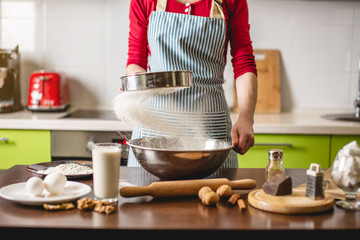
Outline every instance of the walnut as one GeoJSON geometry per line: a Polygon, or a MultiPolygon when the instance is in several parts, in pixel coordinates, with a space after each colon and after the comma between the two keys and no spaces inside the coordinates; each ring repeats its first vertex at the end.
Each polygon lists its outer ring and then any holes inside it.
{"type": "Polygon", "coordinates": [[[86,210],[90,211],[92,210],[101,213],[109,214],[114,212],[115,211],[115,207],[109,202],[108,201],[104,201],[94,200],[90,198],[84,198],[77,201],[77,206],[79,210],[86,210]]]}
{"type": "Polygon", "coordinates": [[[102,213],[109,214],[115,211],[115,208],[110,202],[106,201],[96,201],[95,205],[93,210],[97,212],[102,213]]]}
{"type": "Polygon", "coordinates": [[[94,204],[95,204],[93,199],[89,198],[82,198],[77,201],[77,208],[80,210],[89,211],[93,209],[94,208],[94,204]]]}
{"type": "Polygon", "coordinates": [[[56,210],[69,210],[75,208],[74,204],[72,203],[53,204],[50,204],[44,203],[43,206],[44,209],[47,210],[53,211],[56,210]]]}

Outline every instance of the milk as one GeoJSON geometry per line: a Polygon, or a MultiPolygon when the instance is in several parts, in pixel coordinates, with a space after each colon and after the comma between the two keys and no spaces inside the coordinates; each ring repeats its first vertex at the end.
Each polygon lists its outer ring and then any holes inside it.
{"type": "Polygon", "coordinates": [[[116,201],[118,194],[119,175],[119,171],[121,156],[121,145],[113,143],[99,143],[93,145],[92,152],[93,176],[93,184],[94,194],[95,198],[101,199],[105,199],[111,201],[116,201]]]}

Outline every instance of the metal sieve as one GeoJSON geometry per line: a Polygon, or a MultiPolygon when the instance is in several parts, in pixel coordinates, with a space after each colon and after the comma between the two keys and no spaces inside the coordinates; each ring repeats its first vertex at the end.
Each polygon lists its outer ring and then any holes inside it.
{"type": "Polygon", "coordinates": [[[190,87],[192,84],[192,71],[165,71],[163,72],[152,72],[140,73],[131,75],[123,76],[121,78],[122,91],[130,91],[143,90],[157,88],[167,88],[190,87]]]}

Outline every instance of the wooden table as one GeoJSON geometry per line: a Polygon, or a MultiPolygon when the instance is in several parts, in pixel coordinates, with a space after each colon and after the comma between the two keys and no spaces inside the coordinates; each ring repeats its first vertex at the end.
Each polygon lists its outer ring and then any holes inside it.
{"type": "MultiPolygon", "coordinates": [[[[221,236],[241,230],[242,234],[247,232],[253,234],[264,233],[268,234],[272,233],[281,234],[288,233],[298,235],[305,234],[309,236],[308,230],[312,230],[311,234],[322,234],[329,231],[331,235],[352,232],[360,233],[360,211],[346,211],[335,206],[332,210],[323,213],[302,215],[286,215],[264,212],[250,206],[244,211],[240,211],[238,207],[231,208],[222,203],[215,207],[203,206],[198,198],[155,199],[147,197],[125,198],[120,197],[117,212],[110,215],[106,215],[93,212],[84,212],[76,209],[65,211],[52,212],[46,211],[39,207],[32,207],[19,204],[0,198],[0,232],[9,231],[16,233],[43,231],[47,230],[56,231],[83,231],[91,235],[99,230],[131,232],[132,236],[140,234],[171,234],[171,236],[179,236],[199,231],[204,235],[221,236]]],[[[233,179],[251,178],[257,181],[259,189],[264,181],[264,169],[223,169],[212,176],[233,179]]],[[[121,183],[127,182],[138,185],[146,185],[158,179],[151,175],[141,168],[134,168],[120,167],[120,173],[121,183]]],[[[18,165],[4,171],[0,171],[0,187],[15,183],[25,181],[32,175],[26,171],[26,166],[18,165]]],[[[287,174],[293,178],[294,186],[306,182],[305,169],[287,169],[287,174]]],[[[92,179],[88,179],[80,181],[92,186],[92,179]]],[[[243,194],[249,191],[238,191],[243,194]]],[[[88,195],[92,197],[92,193],[88,195]]]]}

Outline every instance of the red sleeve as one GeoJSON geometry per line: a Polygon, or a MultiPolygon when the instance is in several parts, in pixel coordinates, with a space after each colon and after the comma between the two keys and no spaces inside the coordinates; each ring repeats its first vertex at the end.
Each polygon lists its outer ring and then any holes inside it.
{"type": "Polygon", "coordinates": [[[157,0],[131,0],[130,6],[129,19],[130,20],[128,46],[128,56],[127,65],[132,64],[137,64],[147,70],[148,47],[147,40],[147,31],[149,19],[151,12],[156,9],[157,0]]]}
{"type": "Polygon", "coordinates": [[[230,53],[231,53],[235,79],[241,75],[247,72],[252,72],[257,75],[255,60],[253,52],[252,43],[250,37],[249,31],[248,14],[248,8],[246,0],[229,0],[224,2],[225,6],[227,10],[229,19],[228,22],[228,36],[230,43],[230,53]]]}

